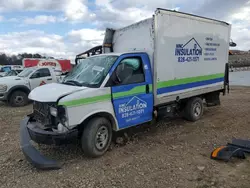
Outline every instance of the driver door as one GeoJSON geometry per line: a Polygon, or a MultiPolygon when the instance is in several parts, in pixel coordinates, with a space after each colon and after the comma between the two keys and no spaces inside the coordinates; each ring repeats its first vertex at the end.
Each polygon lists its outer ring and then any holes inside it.
{"type": "Polygon", "coordinates": [[[147,56],[144,54],[139,54],[135,56],[126,55],[120,60],[118,65],[111,75],[112,85],[111,83],[112,99],[113,105],[115,113],[118,123],[119,129],[123,129],[150,121],[152,120],[153,104],[152,82],[152,78],[150,70],[150,65],[147,56]]]}
{"type": "Polygon", "coordinates": [[[37,87],[45,84],[52,83],[53,81],[51,74],[48,68],[42,68],[38,70],[33,73],[30,78],[30,82],[31,90],[32,90],[37,87]]]}

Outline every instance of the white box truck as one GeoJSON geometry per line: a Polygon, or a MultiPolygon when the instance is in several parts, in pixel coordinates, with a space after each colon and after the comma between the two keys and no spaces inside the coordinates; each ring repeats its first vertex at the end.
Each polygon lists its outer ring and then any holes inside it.
{"type": "Polygon", "coordinates": [[[88,57],[84,59],[66,76],[62,83],[47,84],[31,91],[29,98],[34,101],[34,108],[33,113],[27,116],[21,123],[21,144],[23,152],[32,163],[40,168],[51,168],[58,167],[56,163],[45,158],[29,144],[29,140],[44,144],[60,144],[75,138],[80,139],[83,150],[86,156],[95,157],[103,155],[107,150],[110,144],[113,132],[124,129],[151,121],[160,116],[170,116],[176,113],[181,113],[187,120],[196,121],[203,115],[204,103],[211,105],[220,105],[219,95],[226,91],[228,76],[226,66],[228,58],[231,25],[224,22],[169,10],[157,9],[153,17],[117,30],[107,29],[105,38],[100,54],[96,55],[88,50],[88,57]]]}

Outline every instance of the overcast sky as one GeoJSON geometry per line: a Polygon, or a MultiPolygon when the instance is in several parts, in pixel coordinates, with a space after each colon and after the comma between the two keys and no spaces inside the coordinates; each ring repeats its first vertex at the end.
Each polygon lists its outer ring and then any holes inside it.
{"type": "Polygon", "coordinates": [[[105,27],[109,27],[118,28],[151,16],[157,7],[178,10],[184,12],[191,13],[222,20],[232,24],[232,32],[231,37],[238,45],[237,49],[246,50],[250,50],[250,0],[88,0],[0,0],[0,52],[4,52],[9,54],[26,52],[31,53],[38,53],[57,57],[70,58],[74,58],[76,54],[85,50],[102,42],[105,27]]]}

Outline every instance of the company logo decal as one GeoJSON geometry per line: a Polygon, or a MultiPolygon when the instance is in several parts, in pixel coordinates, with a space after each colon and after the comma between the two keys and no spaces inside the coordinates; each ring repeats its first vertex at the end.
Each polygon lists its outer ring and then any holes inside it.
{"type": "Polygon", "coordinates": [[[127,118],[131,116],[140,115],[144,113],[144,109],[147,108],[147,102],[145,102],[145,101],[141,99],[136,96],[134,96],[129,102],[122,104],[119,105],[118,109],[118,113],[122,115],[120,116],[123,118],[127,118]]]}
{"type": "Polygon", "coordinates": [[[43,62],[39,64],[41,65],[39,66],[52,66],[56,67],[57,64],[54,62],[43,62]]]}
{"type": "Polygon", "coordinates": [[[47,83],[43,81],[42,81],[39,86],[45,85],[47,83]]]}
{"type": "Polygon", "coordinates": [[[62,69],[60,63],[56,60],[41,60],[39,61],[37,66],[49,66],[56,70],[57,71],[61,71],[62,69]]]}
{"type": "Polygon", "coordinates": [[[180,62],[195,62],[200,60],[200,56],[202,56],[202,49],[198,42],[194,39],[196,38],[191,38],[187,43],[183,44],[176,44],[175,53],[176,58],[177,56],[177,61],[180,62]]]}

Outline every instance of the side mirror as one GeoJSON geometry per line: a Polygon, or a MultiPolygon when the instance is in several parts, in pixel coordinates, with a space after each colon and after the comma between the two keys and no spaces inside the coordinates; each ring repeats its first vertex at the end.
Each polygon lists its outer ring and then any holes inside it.
{"type": "Polygon", "coordinates": [[[233,42],[232,38],[229,43],[229,46],[232,47],[236,47],[238,45],[234,42],[233,42]]]}
{"type": "Polygon", "coordinates": [[[236,47],[238,45],[236,43],[232,42],[230,42],[229,45],[231,47],[236,47]]]}
{"type": "Polygon", "coordinates": [[[81,60],[87,59],[84,57],[77,57],[75,60],[75,65],[73,66],[77,65],[83,61],[81,60]]]}

